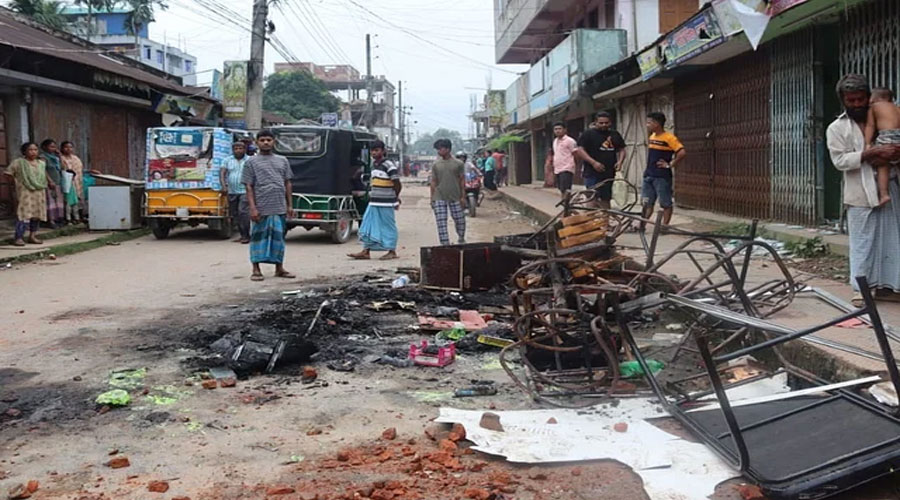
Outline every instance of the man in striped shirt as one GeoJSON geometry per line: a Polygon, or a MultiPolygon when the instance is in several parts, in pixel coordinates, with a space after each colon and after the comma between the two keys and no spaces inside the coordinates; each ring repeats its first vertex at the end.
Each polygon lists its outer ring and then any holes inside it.
{"type": "Polygon", "coordinates": [[[402,189],[399,171],[396,165],[385,157],[385,144],[379,140],[372,142],[371,151],[372,162],[370,200],[359,229],[359,238],[364,247],[362,252],[347,255],[353,259],[366,260],[371,258],[371,251],[384,251],[388,252],[379,260],[390,260],[398,258],[396,251],[398,239],[398,232],[395,217],[395,210],[399,209],[400,201],[399,195],[402,189]]]}

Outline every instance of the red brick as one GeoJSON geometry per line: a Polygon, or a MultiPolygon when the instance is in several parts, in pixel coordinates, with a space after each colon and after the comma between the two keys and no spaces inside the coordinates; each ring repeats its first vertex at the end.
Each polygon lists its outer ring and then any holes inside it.
{"type": "Polygon", "coordinates": [[[236,379],[232,377],[228,377],[219,380],[219,387],[225,388],[229,388],[237,386],[236,385],[236,379]]]}
{"type": "Polygon", "coordinates": [[[295,492],[295,488],[288,486],[274,486],[267,489],[266,494],[270,496],[291,494],[295,492]]]}
{"type": "Polygon", "coordinates": [[[169,488],[169,484],[165,481],[151,481],[148,485],[148,491],[152,492],[161,493],[165,493],[169,488]]]}
{"type": "Polygon", "coordinates": [[[397,429],[392,427],[387,429],[383,431],[382,435],[382,439],[388,440],[392,440],[396,439],[397,435],[397,429]]]}
{"type": "Polygon", "coordinates": [[[623,433],[627,432],[628,428],[628,424],[624,422],[619,422],[614,425],[613,428],[616,432],[623,433]]]}
{"type": "Polygon", "coordinates": [[[115,469],[122,468],[130,466],[130,460],[126,457],[116,457],[107,462],[106,465],[111,468],[115,469]]]}
{"type": "Polygon", "coordinates": [[[216,389],[218,385],[217,381],[213,379],[208,379],[210,380],[204,380],[202,383],[202,387],[209,390],[216,389]]]}

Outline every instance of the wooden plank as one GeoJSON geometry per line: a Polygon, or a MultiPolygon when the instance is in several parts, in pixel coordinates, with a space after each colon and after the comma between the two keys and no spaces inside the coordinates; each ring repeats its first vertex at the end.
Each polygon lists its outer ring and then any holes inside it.
{"type": "Polygon", "coordinates": [[[596,218],[601,214],[598,212],[587,212],[589,213],[580,214],[562,218],[561,221],[564,226],[571,226],[587,222],[596,218]]]}
{"type": "Polygon", "coordinates": [[[560,241],[560,247],[564,249],[601,240],[605,237],[607,232],[605,228],[598,230],[567,238],[560,241]]]}
{"type": "Polygon", "coordinates": [[[603,228],[604,230],[607,226],[607,221],[599,219],[594,219],[584,223],[572,226],[568,226],[558,230],[557,233],[560,238],[564,238],[603,228]]]}

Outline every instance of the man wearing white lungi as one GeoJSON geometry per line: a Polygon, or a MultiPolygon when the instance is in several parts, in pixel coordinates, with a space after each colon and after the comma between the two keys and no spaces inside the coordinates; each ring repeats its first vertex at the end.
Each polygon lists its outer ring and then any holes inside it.
{"type": "Polygon", "coordinates": [[[860,306],[862,301],[856,281],[856,276],[865,276],[876,292],[874,297],[878,300],[900,301],[900,212],[900,187],[895,173],[890,183],[892,201],[880,208],[875,173],[870,162],[888,162],[900,160],[900,144],[878,145],[866,149],[863,131],[866,124],[871,91],[866,76],[850,74],[844,76],[837,85],[837,92],[845,111],[827,128],[827,144],[833,164],[844,173],[843,203],[849,206],[847,214],[850,249],[850,281],[856,293],[853,299],[855,305],[860,306]]]}

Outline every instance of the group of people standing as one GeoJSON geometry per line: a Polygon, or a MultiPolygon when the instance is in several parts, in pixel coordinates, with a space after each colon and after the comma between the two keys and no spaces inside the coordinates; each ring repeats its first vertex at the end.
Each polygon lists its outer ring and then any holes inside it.
{"type": "MultiPolygon", "coordinates": [[[[585,186],[596,191],[594,200],[597,207],[607,209],[611,208],[612,186],[617,171],[621,169],[625,159],[626,145],[622,136],[612,128],[612,117],[608,112],[598,112],[589,129],[583,132],[577,141],[568,135],[566,124],[562,122],[555,123],[553,128],[554,140],[545,166],[552,169],[556,179],[556,184],[563,198],[572,190],[577,160],[582,161],[582,176],[585,186]]],[[[663,210],[663,223],[669,225],[673,211],[673,168],[687,155],[684,147],[675,135],[665,130],[666,116],[658,111],[647,114],[646,126],[649,134],[647,163],[643,176],[641,194],[644,218],[650,218],[657,202],[663,210]]]]}
{"type": "Polygon", "coordinates": [[[59,147],[53,139],[45,139],[40,146],[33,142],[25,142],[20,149],[21,157],[13,161],[3,173],[14,178],[15,190],[16,220],[14,246],[43,243],[37,236],[41,221],[53,228],[68,223],[74,223],[82,220],[84,213],[84,166],[82,161],[74,152],[74,143],[65,140],[59,147]]]}
{"type": "Polygon", "coordinates": [[[485,149],[479,153],[476,159],[475,166],[483,173],[483,180],[485,188],[491,191],[497,191],[498,187],[507,186],[508,173],[507,168],[504,162],[506,155],[501,151],[497,150],[485,149]]]}

